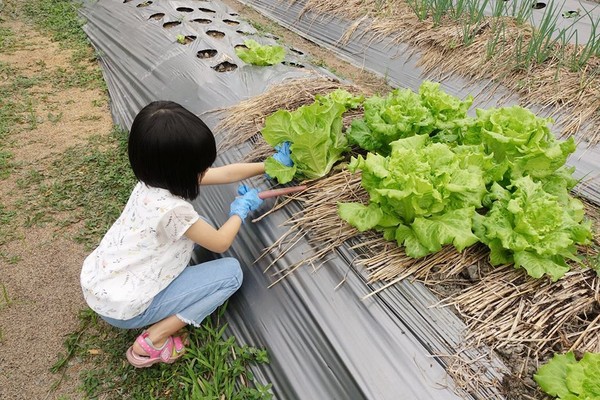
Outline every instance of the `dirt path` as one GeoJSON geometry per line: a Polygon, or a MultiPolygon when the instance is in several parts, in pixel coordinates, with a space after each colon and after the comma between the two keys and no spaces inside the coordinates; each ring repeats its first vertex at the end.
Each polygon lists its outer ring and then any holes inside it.
{"type": "MultiPolygon", "coordinates": [[[[17,165],[8,178],[0,181],[0,203],[3,209],[16,212],[11,224],[13,241],[0,240],[0,398],[4,400],[15,399],[39,399],[78,398],[76,368],[70,368],[70,373],[55,392],[49,394],[50,387],[59,377],[48,370],[58,359],[59,353],[64,353],[63,343],[66,336],[78,328],[77,314],[84,306],[79,285],[79,271],[87,250],[72,239],[78,225],[63,228],[52,223],[29,227],[25,226],[35,215],[35,208],[28,210],[26,192],[38,183],[31,178],[50,166],[69,147],[82,142],[92,134],[106,135],[112,129],[112,122],[108,108],[106,94],[99,90],[84,90],[77,88],[57,90],[51,82],[42,83],[22,90],[14,101],[31,105],[22,116],[22,122],[8,136],[5,146],[13,155],[12,162],[17,165]]],[[[30,26],[18,21],[2,22],[2,28],[14,32],[14,38],[27,38],[0,55],[0,65],[3,71],[11,70],[26,78],[37,79],[61,68],[69,73],[71,66],[71,50],[62,49],[45,35],[38,33],[30,26]]],[[[0,74],[0,85],[10,84],[14,74],[0,74]]]]}

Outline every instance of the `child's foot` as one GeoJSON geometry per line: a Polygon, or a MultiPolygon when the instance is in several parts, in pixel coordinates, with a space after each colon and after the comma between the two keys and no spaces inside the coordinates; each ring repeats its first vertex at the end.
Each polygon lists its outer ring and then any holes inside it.
{"type": "MultiPolygon", "coordinates": [[[[164,349],[162,348],[167,344],[168,338],[159,343],[158,342],[154,342],[150,339],[149,335],[146,336],[140,335],[149,346],[153,349],[160,350],[164,349]]],[[[135,355],[141,357],[149,357],[149,355],[144,348],[139,342],[138,337],[132,346],[132,350],[135,355]]]]}
{"type": "Polygon", "coordinates": [[[159,362],[172,363],[184,355],[185,349],[182,339],[178,336],[169,336],[166,340],[159,348],[155,347],[149,338],[147,332],[144,332],[137,337],[135,343],[126,351],[126,356],[131,365],[137,368],[149,367],[159,362]]]}

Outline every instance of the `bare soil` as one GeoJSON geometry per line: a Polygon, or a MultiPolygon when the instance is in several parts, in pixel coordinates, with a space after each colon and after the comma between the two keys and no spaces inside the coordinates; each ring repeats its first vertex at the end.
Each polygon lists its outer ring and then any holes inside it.
{"type": "MultiPolygon", "coordinates": [[[[79,226],[75,225],[64,228],[50,223],[42,226],[26,227],[27,216],[20,205],[24,199],[23,187],[28,185],[28,173],[33,170],[38,171],[48,168],[68,148],[83,141],[92,134],[107,135],[113,127],[107,103],[107,96],[103,91],[77,89],[55,90],[49,82],[29,89],[22,95],[30,97],[32,109],[28,112],[36,118],[35,123],[21,125],[8,137],[10,149],[18,166],[7,179],[0,181],[0,202],[7,210],[18,210],[15,239],[0,247],[0,289],[6,290],[6,297],[0,294],[0,398],[4,400],[78,398],[76,368],[71,369],[56,391],[49,390],[59,378],[48,370],[58,359],[59,353],[64,353],[63,343],[66,336],[78,328],[77,314],[84,306],[79,283],[79,270],[87,251],[72,239],[79,226]]],[[[23,22],[12,21],[1,24],[15,33],[15,38],[25,38],[16,49],[0,54],[0,62],[16,69],[21,76],[32,77],[39,75],[41,70],[71,69],[71,53],[23,22]]]]}

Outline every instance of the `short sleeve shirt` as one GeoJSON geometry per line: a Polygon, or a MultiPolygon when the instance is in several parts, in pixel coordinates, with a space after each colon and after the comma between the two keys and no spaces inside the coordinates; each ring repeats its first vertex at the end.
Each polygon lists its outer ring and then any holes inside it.
{"type": "Polygon", "coordinates": [[[92,309],[102,316],[124,320],[130,319],[142,313],[150,304],[153,298],[176,278],[188,264],[195,244],[183,234],[198,220],[199,216],[190,203],[164,189],[150,187],[142,183],[137,183],[123,212],[104,237],[98,247],[85,259],[81,274],[81,283],[85,300],[92,309]]]}

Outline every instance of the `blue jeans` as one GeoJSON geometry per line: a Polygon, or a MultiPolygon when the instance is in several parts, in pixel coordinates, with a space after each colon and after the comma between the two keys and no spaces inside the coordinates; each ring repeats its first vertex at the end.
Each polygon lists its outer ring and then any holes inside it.
{"type": "Polygon", "coordinates": [[[139,328],[151,325],[170,316],[175,315],[185,323],[199,327],[202,321],[228,299],[242,285],[243,275],[238,261],[233,258],[222,258],[195,265],[189,266],[164,289],[156,295],[148,308],[141,314],[128,320],[120,320],[101,316],[106,322],[118,328],[131,329],[139,328]]]}

